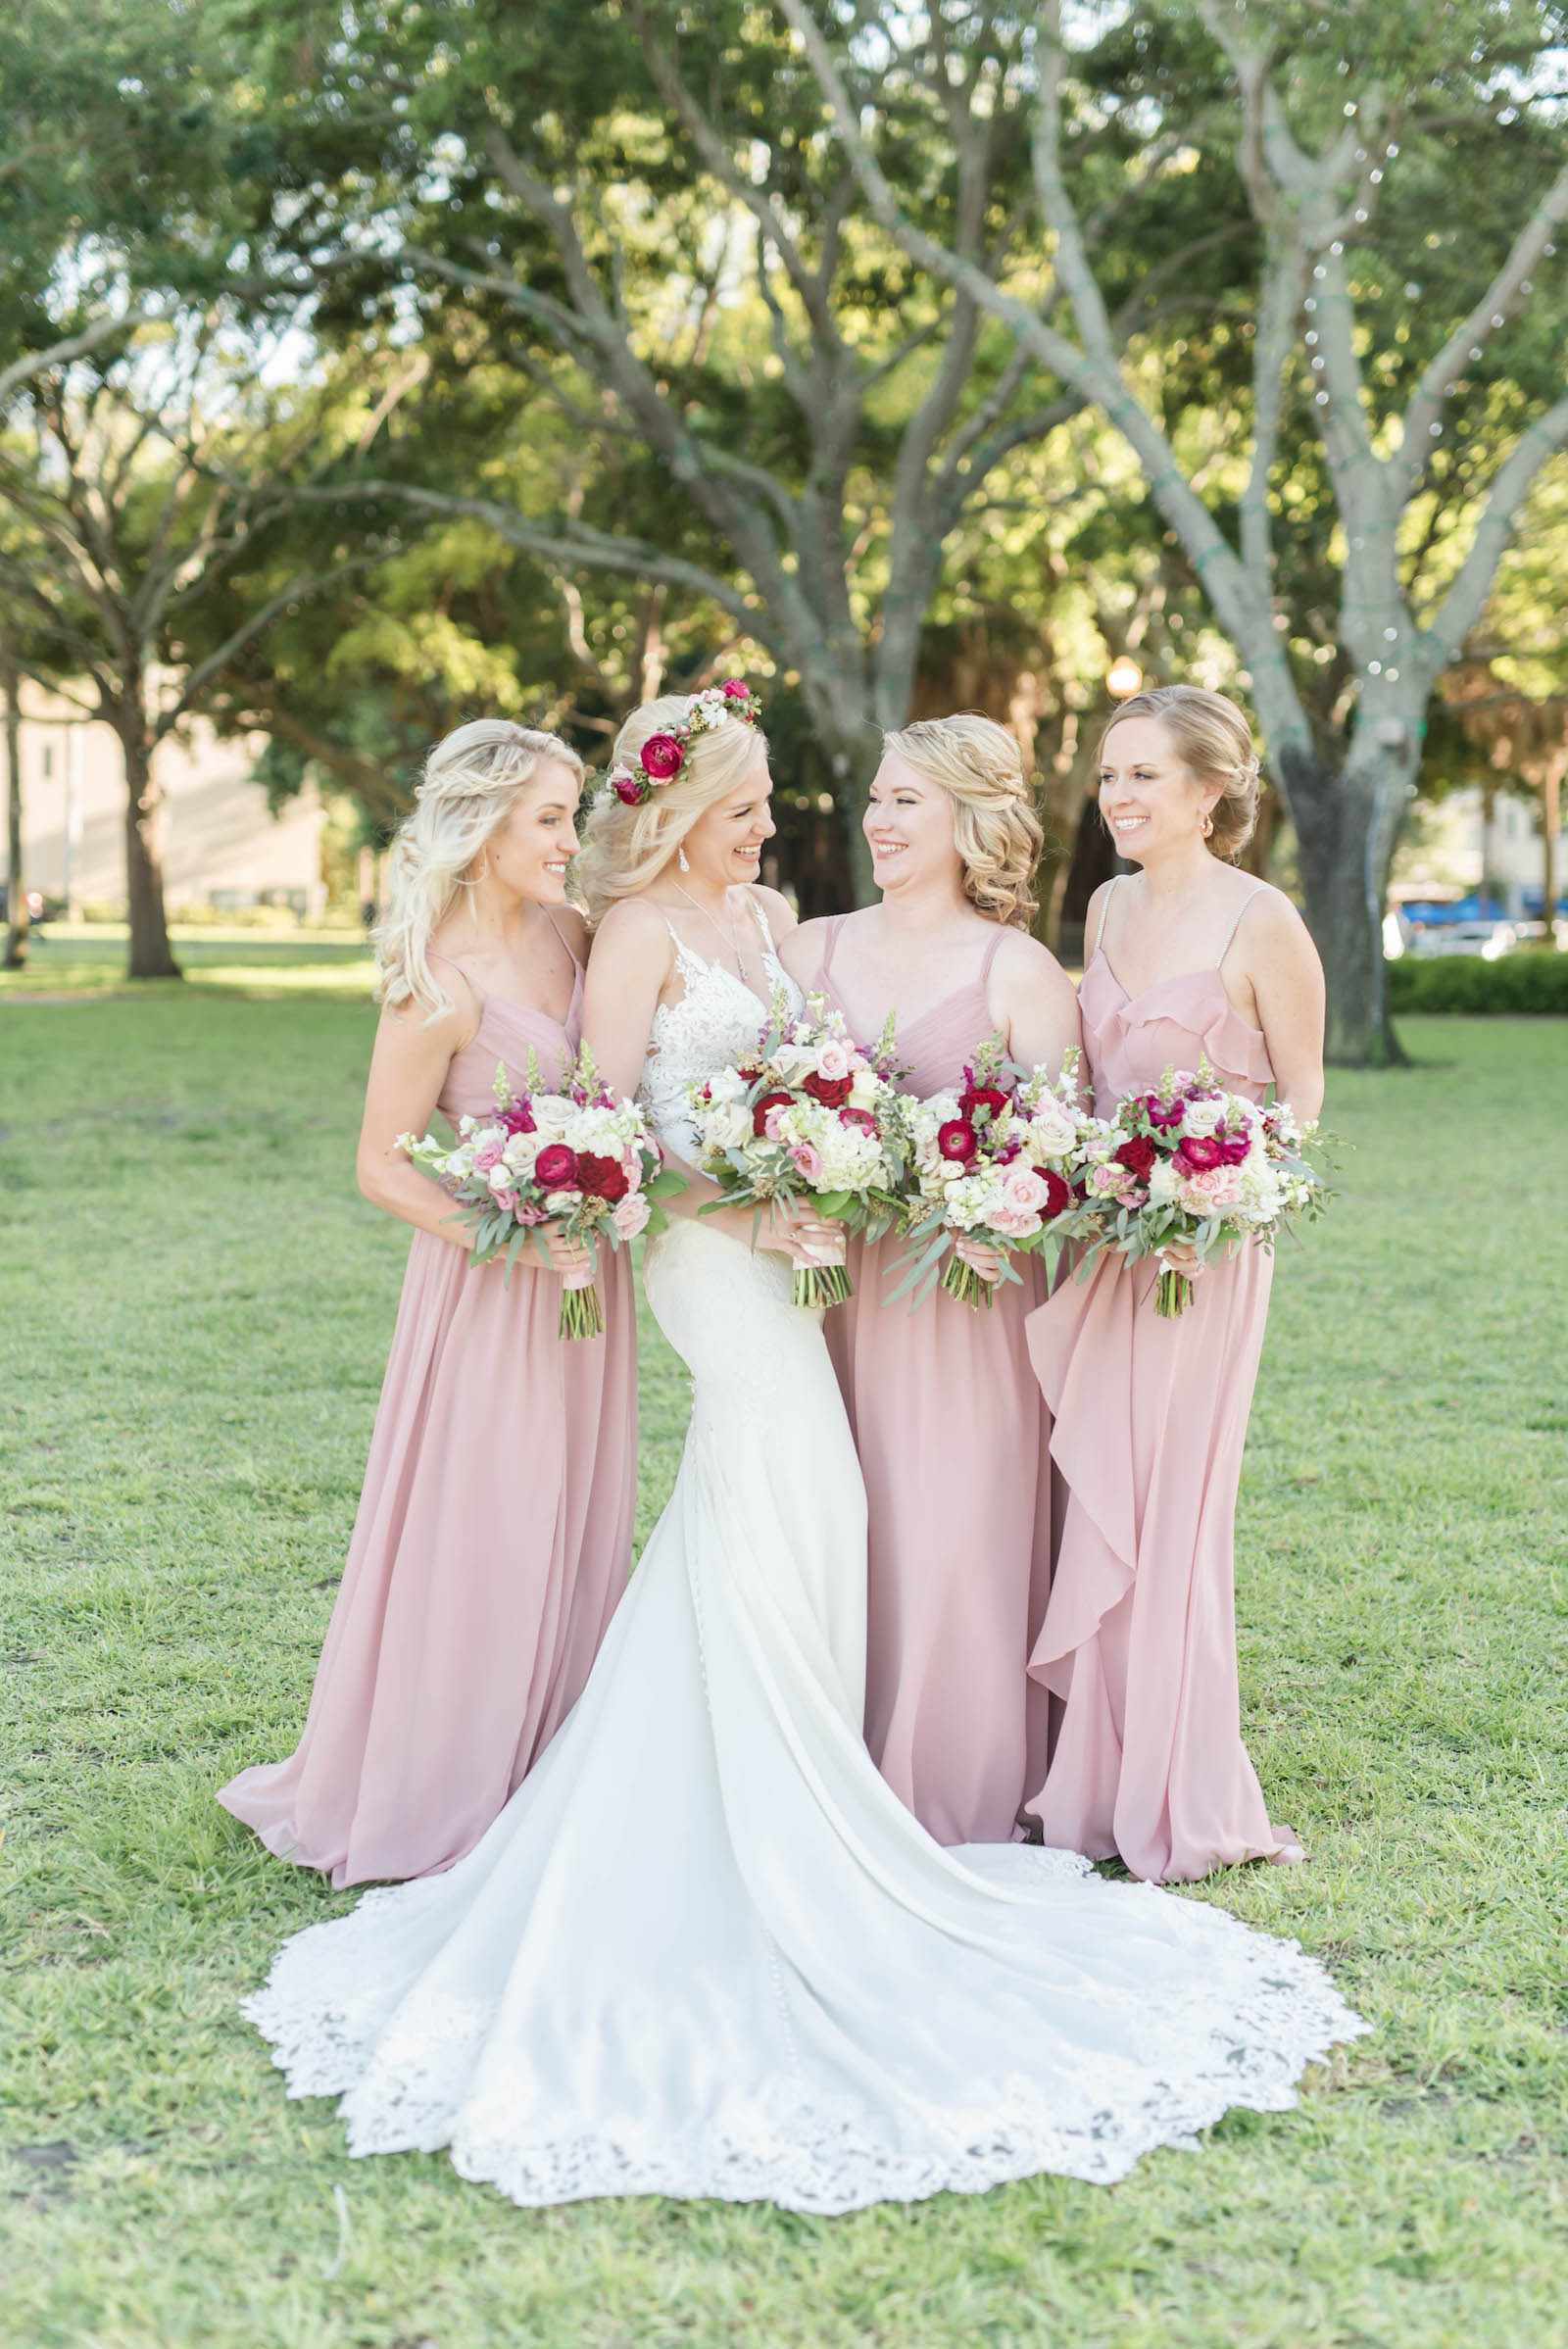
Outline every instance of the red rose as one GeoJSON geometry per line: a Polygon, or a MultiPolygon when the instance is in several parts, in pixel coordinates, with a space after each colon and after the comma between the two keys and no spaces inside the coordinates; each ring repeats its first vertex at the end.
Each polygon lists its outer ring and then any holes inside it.
{"type": "Polygon", "coordinates": [[[994,1119],[1006,1106],[1008,1096],[999,1088],[986,1086],[971,1088],[959,1096],[959,1109],[966,1118],[971,1118],[977,1110],[986,1110],[994,1119]]]}
{"type": "Polygon", "coordinates": [[[1115,1162],[1125,1167],[1141,1181],[1147,1181],[1152,1172],[1158,1154],[1153,1141],[1149,1136],[1136,1136],[1119,1146],[1113,1154],[1115,1162]]]}
{"type": "Polygon", "coordinates": [[[849,1100],[853,1087],[853,1077],[830,1079],[813,1072],[804,1079],[802,1089],[808,1097],[827,1107],[839,1108],[849,1100]]]}
{"type": "Polygon", "coordinates": [[[613,1203],[626,1196],[630,1186],[625,1168],[618,1159],[599,1154],[583,1152],[577,1157],[577,1176],[584,1195],[613,1203]]]}
{"type": "Polygon", "coordinates": [[[1186,1137],[1175,1155],[1184,1172],[1206,1171],[1222,1163],[1222,1149],[1218,1142],[1209,1137],[1186,1137]]]}
{"type": "Polygon", "coordinates": [[[939,1153],[945,1158],[961,1162],[969,1159],[977,1149],[977,1138],[974,1128],[966,1120],[958,1119],[944,1123],[939,1128],[937,1138],[939,1153]]]}
{"type": "Polygon", "coordinates": [[[1040,1169],[1047,1186],[1048,1195],[1043,1214],[1048,1221],[1061,1214],[1069,1205],[1072,1194],[1062,1176],[1054,1169],[1040,1169]]]}
{"type": "Polygon", "coordinates": [[[577,1155],[564,1144],[546,1145],[539,1153],[534,1166],[535,1179],[543,1190],[554,1191],[579,1188],[577,1155]]]}
{"type": "Polygon", "coordinates": [[[670,734],[657,733],[648,738],[642,747],[640,758],[644,771],[654,781],[666,782],[677,774],[684,762],[685,753],[680,743],[670,734]]]}
{"type": "Polygon", "coordinates": [[[765,1137],[765,1124],[768,1111],[777,1106],[790,1106],[793,1097],[787,1092],[775,1091],[762,1096],[753,1107],[754,1135],[760,1138],[765,1137]]]}

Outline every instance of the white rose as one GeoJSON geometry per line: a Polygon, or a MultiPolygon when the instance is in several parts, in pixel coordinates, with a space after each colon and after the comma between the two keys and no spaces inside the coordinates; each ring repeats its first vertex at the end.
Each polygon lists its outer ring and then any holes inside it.
{"type": "Polygon", "coordinates": [[[724,1150],[742,1147],[752,1135],[752,1113],[738,1101],[718,1101],[713,1104],[702,1123],[702,1129],[709,1149],[724,1150]]]}
{"type": "Polygon", "coordinates": [[[739,1101],[746,1092],[746,1082],[735,1069],[724,1069],[709,1081],[710,1097],[714,1101],[739,1101]]]}
{"type": "Polygon", "coordinates": [[[563,1096],[541,1095],[533,1098],[532,1106],[537,1128],[548,1138],[561,1138],[578,1113],[576,1105],[563,1096]]]}
{"type": "Polygon", "coordinates": [[[1030,1118],[1028,1133],[1034,1153],[1049,1158],[1064,1156],[1070,1152],[1076,1141],[1076,1128],[1073,1120],[1060,1104],[1049,1098],[1043,1100],[1030,1118]]]}
{"type": "Polygon", "coordinates": [[[1225,1120],[1225,1102],[1214,1100],[1200,1100],[1188,1103],[1183,1114],[1182,1130],[1185,1135],[1195,1138],[1209,1138],[1225,1120]]]}

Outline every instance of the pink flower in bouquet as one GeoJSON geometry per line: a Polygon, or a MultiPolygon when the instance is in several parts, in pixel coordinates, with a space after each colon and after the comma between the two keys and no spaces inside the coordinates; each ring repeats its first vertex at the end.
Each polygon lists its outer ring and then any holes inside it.
{"type": "Polygon", "coordinates": [[[1091,1190],[1099,1197],[1113,1197],[1128,1204],[1136,1203],[1137,1192],[1131,1185],[1127,1169],[1113,1161],[1094,1167],[1089,1178],[1091,1190]]]}
{"type": "Polygon", "coordinates": [[[1220,1152],[1220,1163],[1229,1166],[1240,1165],[1249,1157],[1251,1147],[1251,1137],[1245,1131],[1230,1137],[1221,1132],[1214,1137],[1220,1152]]]}
{"type": "Polygon", "coordinates": [[[649,1221],[651,1210],[649,1201],[641,1192],[633,1192],[620,1199],[613,1207],[611,1221],[617,1235],[624,1240],[630,1240],[642,1231],[649,1221]]]}
{"type": "Polygon", "coordinates": [[[642,747],[641,763],[646,774],[654,781],[667,782],[677,774],[684,763],[685,754],[681,744],[670,734],[657,733],[648,738],[642,747]]]}
{"type": "Polygon", "coordinates": [[[811,1143],[802,1142],[790,1147],[788,1154],[792,1162],[809,1183],[815,1184],[820,1181],[823,1169],[820,1154],[811,1143]]]}
{"type": "Polygon", "coordinates": [[[817,1054],[817,1072],[820,1077],[834,1082],[851,1077],[853,1073],[850,1053],[843,1044],[830,1037],[820,1048],[817,1054]]]}
{"type": "Polygon", "coordinates": [[[963,1119],[955,1119],[940,1125],[937,1135],[937,1145],[940,1155],[947,1159],[963,1163],[974,1155],[977,1146],[977,1138],[973,1126],[963,1119]]]}
{"type": "Polygon", "coordinates": [[[564,1144],[549,1144],[541,1150],[535,1162],[535,1179],[545,1191],[578,1188],[578,1162],[576,1153],[564,1144]]]}
{"type": "Polygon", "coordinates": [[[502,1162],[504,1146],[496,1142],[486,1142],[475,1150],[472,1163],[476,1173],[487,1174],[502,1162]]]}
{"type": "Polygon", "coordinates": [[[518,1101],[496,1113],[495,1121],[509,1136],[535,1132],[535,1121],[531,1107],[527,1101],[518,1101]]]}
{"type": "Polygon", "coordinates": [[[520,1209],[518,1196],[514,1191],[506,1190],[493,1192],[493,1197],[497,1207],[505,1211],[516,1215],[520,1209]]]}
{"type": "Polygon", "coordinates": [[[1020,1239],[1031,1237],[1039,1228],[1041,1218],[1036,1210],[1010,1207],[1004,1201],[991,1210],[988,1220],[989,1229],[993,1233],[1006,1239],[1020,1239]]]}
{"type": "Polygon", "coordinates": [[[776,1138],[776,1125],[770,1125],[769,1120],[777,1112],[791,1105],[791,1096],[786,1092],[779,1091],[762,1095],[755,1104],[753,1110],[753,1133],[760,1138],[776,1138]]]}
{"type": "Polygon", "coordinates": [[[851,1107],[844,1107],[839,1110],[840,1122],[865,1133],[874,1135],[877,1131],[877,1123],[873,1114],[866,1110],[851,1107]]]}
{"type": "Polygon", "coordinates": [[[1044,1212],[1049,1197],[1048,1186],[1040,1174],[1028,1167],[1014,1165],[1004,1178],[1001,1190],[1002,1204],[1008,1213],[1036,1220],[1044,1212]]]}
{"type": "Polygon", "coordinates": [[[1219,1145],[1212,1137],[1187,1136],[1175,1153],[1174,1163],[1179,1173],[1188,1176],[1218,1167],[1222,1162],[1222,1152],[1219,1145]]]}
{"type": "Polygon", "coordinates": [[[1151,1123],[1164,1131],[1182,1125],[1187,1107],[1186,1097],[1179,1092],[1166,1103],[1157,1093],[1146,1096],[1142,1104],[1151,1123]]]}
{"type": "Polygon", "coordinates": [[[1207,1215],[1222,1211],[1238,1203],[1243,1193],[1240,1179],[1234,1168],[1223,1165],[1213,1165],[1186,1175],[1179,1188],[1180,1203],[1192,1213],[1207,1215]]]}

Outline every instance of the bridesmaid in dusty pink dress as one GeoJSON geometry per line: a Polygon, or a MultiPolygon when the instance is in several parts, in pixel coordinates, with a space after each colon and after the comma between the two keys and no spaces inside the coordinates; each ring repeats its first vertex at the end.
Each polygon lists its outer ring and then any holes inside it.
{"type": "MultiPolygon", "coordinates": [[[[885,1304],[904,1248],[890,1237],[872,1248],[851,1242],[852,1298],[827,1316],[826,1333],[856,1438],[870,1508],[866,1741],[886,1780],[936,1839],[948,1845],[1011,1839],[1024,1798],[1046,1764],[1047,1703],[1022,1669],[1046,1607],[1051,1552],[1050,1425],[1028,1364],[1024,1318],[1046,1294],[1039,1260],[1019,1258],[1023,1284],[1000,1283],[988,1312],[935,1291],[911,1313],[905,1299],[885,1304]]],[[[1017,743],[1004,728],[976,714],[915,723],[888,738],[864,818],[881,904],[800,928],[781,951],[797,982],[840,1009],[858,1043],[871,1044],[891,1011],[906,1088],[922,1096],[961,1086],[964,1064],[994,1036],[1020,1063],[1057,1066],[1079,1033],[1072,988],[1051,955],[1028,932],[1029,887],[1043,841],[1017,743]]],[[[965,1245],[963,1252],[993,1278],[992,1252],[965,1245]]]]}
{"type": "Polygon", "coordinates": [[[580,1037],[585,926],[564,898],[583,768],[565,743],[505,721],[477,720],[438,745],[394,853],[390,910],[376,941],[383,1001],[358,1158],[361,1190],[416,1229],[353,1541],[298,1750],[284,1763],[246,1770],[218,1798],[279,1855],[327,1873],[337,1886],[450,1868],[488,1829],[579,1695],[629,1572],[636,1448],[634,1305],[625,1253],[599,1251],[604,1336],[566,1343],[557,1335],[563,1272],[575,1268],[572,1248],[552,1233],[553,1273],[524,1252],[506,1281],[497,1262],[471,1269],[448,1201],[396,1149],[398,1134],[491,1107],[498,1061],[520,1087],[531,1048],[547,1084],[580,1037]]]}
{"type": "MultiPolygon", "coordinates": [[[[1234,1510],[1272,1278],[1272,1256],[1250,1243],[1197,1280],[1194,1303],[1175,1321],[1156,1316],[1152,1297],[1160,1266],[1104,1257],[1085,1284],[1064,1279],[1028,1326],[1029,1348],[1054,1421],[1053,1451],[1068,1494],[1051,1599],[1029,1671],[1054,1699],[1051,1764],[1028,1806],[1048,1844],[1122,1861],[1138,1878],[1187,1881],[1252,1858],[1299,1859],[1292,1831],[1273,1824],[1242,1739],[1234,1617],[1234,1510]]],[[[1254,821],[1258,764],[1245,716],[1224,696],[1178,685],[1147,691],[1123,705],[1102,742],[1099,804],[1120,853],[1143,870],[1103,885],[1090,905],[1080,1006],[1097,1111],[1205,1055],[1220,1082],[1256,1101],[1271,1083],[1303,1119],[1315,1116],[1322,1100],[1323,982],[1317,955],[1298,914],[1282,893],[1231,867],[1254,821]]]]}

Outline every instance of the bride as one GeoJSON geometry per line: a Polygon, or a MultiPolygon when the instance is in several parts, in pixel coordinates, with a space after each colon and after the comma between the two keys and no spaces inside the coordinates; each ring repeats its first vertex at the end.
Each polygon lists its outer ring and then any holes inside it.
{"type": "MultiPolygon", "coordinates": [[[[818,1317],[790,1305],[790,1260],[831,1251],[832,1228],[782,1215],[753,1248],[750,1222],[694,1215],[712,1191],[698,1181],[647,1256],[646,1291],[661,1327],[693,1374],[693,1412],[678,1479],[575,1709],[482,1842],[444,1876],[368,1894],[351,1915],[294,1937],[248,2007],[296,2095],[338,2094],[354,2155],[449,2146],[456,2169],[530,2206],[623,2192],[753,2200],[827,2214],[1050,2171],[1108,2182],[1155,2145],[1184,2144],[1230,2106],[1283,2110],[1305,2063],[1363,2029],[1315,1961],[1200,1902],[1098,1879],[1076,1855],[1016,1845],[940,1848],[874,1769],[861,1740],[866,1525],[861,1482],[818,1317]]],[[[612,1085],[636,1080],[672,1155],[691,1149],[684,1090],[754,1045],[771,989],[794,992],[775,956],[783,902],[754,886],[770,822],[765,746],[739,688],[729,702],[662,699],[626,721],[583,858],[591,914],[599,918],[585,1028],[612,1085]]],[[[941,1431],[907,1430],[909,1476],[941,1431]]]]}

